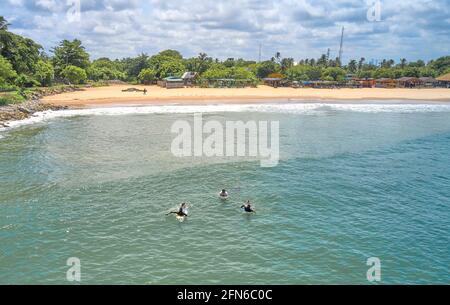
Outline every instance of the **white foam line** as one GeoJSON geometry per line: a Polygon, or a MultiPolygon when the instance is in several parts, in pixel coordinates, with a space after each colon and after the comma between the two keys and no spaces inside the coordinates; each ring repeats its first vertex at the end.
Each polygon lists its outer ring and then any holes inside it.
{"type": "MultiPolygon", "coordinates": [[[[113,116],[137,114],[170,114],[209,113],[254,112],[317,115],[329,110],[348,111],[367,113],[393,112],[398,113],[435,112],[450,112],[450,105],[446,104],[345,104],[312,103],[292,103],[288,104],[243,104],[221,105],[180,105],[152,106],[123,107],[95,108],[72,110],[48,111],[35,113],[33,116],[24,120],[9,122],[8,124],[10,128],[15,128],[20,126],[44,122],[55,118],[59,118],[81,116],[113,116]]],[[[0,132],[6,129],[2,128],[0,132]]]]}

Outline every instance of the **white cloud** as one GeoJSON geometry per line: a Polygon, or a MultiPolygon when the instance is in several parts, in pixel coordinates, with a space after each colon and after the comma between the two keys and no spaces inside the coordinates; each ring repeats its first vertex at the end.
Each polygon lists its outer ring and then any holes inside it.
{"type": "Polygon", "coordinates": [[[450,49],[449,0],[395,1],[382,1],[382,22],[372,23],[366,21],[367,5],[365,0],[199,0],[150,0],[146,1],[104,0],[81,0],[81,23],[72,23],[65,17],[68,7],[66,1],[44,0],[9,0],[0,9],[0,14],[12,21],[11,30],[31,37],[49,49],[62,39],[80,38],[94,57],[117,57],[134,56],[141,52],[153,53],[166,48],[177,48],[186,56],[192,56],[201,51],[205,51],[211,55],[223,58],[232,57],[243,57],[257,59],[259,44],[263,44],[264,58],[270,58],[277,51],[297,59],[304,57],[318,57],[329,48],[335,57],[338,51],[341,27],[346,26],[346,39],[344,59],[362,57],[379,59],[384,56],[396,59],[403,57],[414,59],[421,57],[425,59],[446,55],[443,51],[450,49]],[[416,48],[420,44],[427,48],[416,48]]]}

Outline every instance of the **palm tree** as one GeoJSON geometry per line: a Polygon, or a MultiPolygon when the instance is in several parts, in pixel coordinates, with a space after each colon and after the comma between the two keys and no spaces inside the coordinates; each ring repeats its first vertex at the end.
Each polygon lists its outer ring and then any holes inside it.
{"type": "Polygon", "coordinates": [[[276,52],[274,59],[274,61],[275,61],[280,64],[281,64],[281,54],[280,52],[276,52]]]}
{"type": "Polygon", "coordinates": [[[400,61],[400,66],[402,69],[405,68],[407,61],[405,58],[402,58],[400,61]]]}
{"type": "Polygon", "coordinates": [[[357,70],[357,61],[355,60],[351,60],[348,65],[348,69],[351,73],[355,73],[357,70]]]}
{"type": "Polygon", "coordinates": [[[281,60],[281,67],[283,71],[284,71],[292,67],[293,65],[294,67],[294,59],[292,58],[285,58],[281,60]]]}
{"type": "Polygon", "coordinates": [[[7,45],[11,42],[11,35],[8,31],[7,33],[8,25],[9,25],[6,20],[3,16],[0,16],[0,54],[2,54],[7,45]]]}
{"type": "Polygon", "coordinates": [[[208,66],[208,62],[212,61],[212,58],[208,57],[209,56],[205,53],[200,53],[197,58],[198,64],[197,70],[194,72],[197,72],[202,73],[206,71],[208,66]]]}
{"type": "Polygon", "coordinates": [[[0,16],[0,30],[5,30],[5,31],[7,30],[9,25],[6,20],[3,16],[0,16]]]}
{"type": "Polygon", "coordinates": [[[327,55],[326,54],[322,54],[322,56],[318,59],[317,64],[317,65],[325,67],[328,65],[327,55]]]}
{"type": "Polygon", "coordinates": [[[365,58],[363,57],[359,60],[358,65],[358,69],[359,71],[362,70],[363,67],[365,62],[365,58]]]}

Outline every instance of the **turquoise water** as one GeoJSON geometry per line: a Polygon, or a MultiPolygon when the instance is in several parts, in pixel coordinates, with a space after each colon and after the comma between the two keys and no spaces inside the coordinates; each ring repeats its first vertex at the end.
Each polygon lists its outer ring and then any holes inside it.
{"type": "Polygon", "coordinates": [[[2,133],[0,140],[0,284],[66,284],[67,258],[77,257],[81,260],[82,284],[368,284],[366,260],[376,256],[382,261],[382,283],[450,284],[450,108],[434,109],[421,105],[410,108],[348,107],[317,106],[312,108],[300,105],[296,108],[223,110],[211,108],[204,115],[204,120],[280,120],[280,165],[274,168],[261,168],[259,161],[251,159],[217,158],[177,159],[169,151],[174,136],[169,132],[173,121],[181,119],[192,121],[191,113],[130,113],[121,115],[93,114],[62,116],[2,133]],[[182,224],[164,214],[184,200],[191,204],[189,219],[182,224]],[[251,216],[243,214],[239,207],[247,198],[253,201],[257,214],[251,216]],[[231,200],[223,203],[217,199],[217,192],[224,187],[231,190],[231,200]]]}

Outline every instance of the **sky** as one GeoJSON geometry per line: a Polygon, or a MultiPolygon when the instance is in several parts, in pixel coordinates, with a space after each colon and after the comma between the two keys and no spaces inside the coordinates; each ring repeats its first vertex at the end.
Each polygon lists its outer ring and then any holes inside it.
{"type": "Polygon", "coordinates": [[[199,52],[205,52],[210,56],[222,59],[233,58],[259,59],[259,50],[261,46],[263,60],[272,58],[277,51],[284,57],[292,57],[297,61],[303,58],[318,58],[329,49],[332,58],[338,57],[342,27],[345,27],[343,62],[362,57],[375,62],[384,58],[393,59],[398,62],[400,58],[429,60],[450,54],[450,0],[127,0],[0,0],[0,14],[10,22],[10,31],[33,39],[43,46],[47,52],[64,39],[81,39],[93,59],[101,57],[119,58],[136,56],[141,53],[153,54],[166,49],[177,49],[186,57],[196,56],[199,52]]]}

